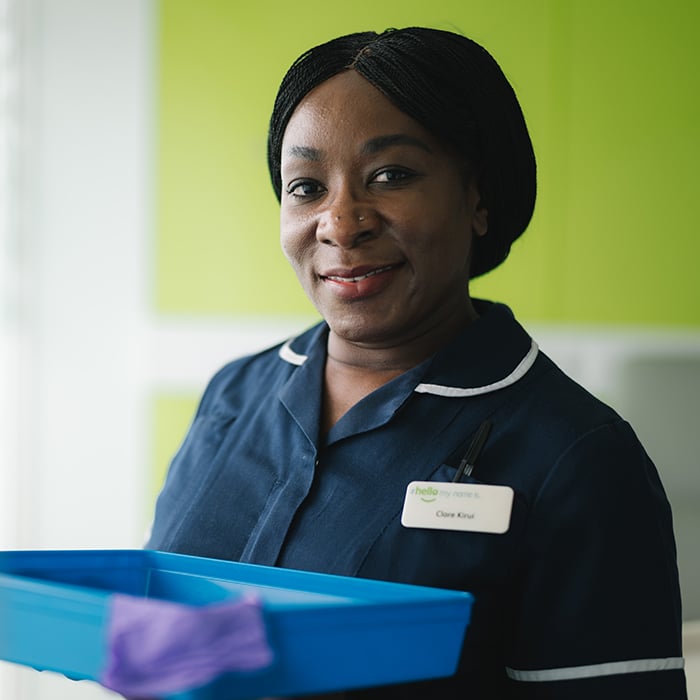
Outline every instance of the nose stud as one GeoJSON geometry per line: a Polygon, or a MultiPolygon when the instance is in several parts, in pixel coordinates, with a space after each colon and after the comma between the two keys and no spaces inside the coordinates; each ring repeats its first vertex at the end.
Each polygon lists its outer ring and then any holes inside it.
{"type": "MultiPolygon", "coordinates": [[[[363,222],[364,221],[366,217],[361,215],[357,217],[359,222],[363,222]]],[[[341,215],[336,215],[335,217],[336,221],[340,221],[342,219],[341,215]]]]}

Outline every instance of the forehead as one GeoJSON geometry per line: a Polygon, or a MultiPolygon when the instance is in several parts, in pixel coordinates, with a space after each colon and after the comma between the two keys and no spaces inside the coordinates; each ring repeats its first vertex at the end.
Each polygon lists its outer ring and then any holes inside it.
{"type": "Polygon", "coordinates": [[[354,142],[360,141],[364,142],[385,134],[402,134],[423,141],[430,147],[437,146],[431,134],[412,118],[400,110],[374,86],[352,69],[326,80],[306,95],[294,111],[285,131],[282,148],[282,160],[290,149],[326,143],[350,146],[354,142]]]}

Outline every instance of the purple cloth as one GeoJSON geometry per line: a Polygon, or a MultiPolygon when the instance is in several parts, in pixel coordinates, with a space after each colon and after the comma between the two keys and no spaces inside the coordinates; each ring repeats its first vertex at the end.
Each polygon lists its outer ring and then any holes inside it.
{"type": "Polygon", "coordinates": [[[161,696],[200,687],[224,672],[261,670],[272,663],[272,652],[268,644],[260,602],[254,597],[245,597],[234,601],[197,607],[153,599],[116,594],[112,597],[108,631],[108,660],[100,681],[104,686],[124,695],[139,697],[161,696]]]}

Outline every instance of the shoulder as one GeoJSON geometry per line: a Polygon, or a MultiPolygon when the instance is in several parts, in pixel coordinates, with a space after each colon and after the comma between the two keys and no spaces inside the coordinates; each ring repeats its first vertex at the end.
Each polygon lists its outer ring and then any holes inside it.
{"type": "Polygon", "coordinates": [[[472,336],[466,335],[456,349],[459,354],[459,361],[452,361],[462,375],[473,374],[471,396],[492,396],[498,406],[498,419],[510,425],[511,430],[520,431],[533,447],[549,447],[562,451],[586,434],[601,426],[616,424],[622,420],[616,411],[568,375],[544,352],[539,348],[537,342],[517,320],[509,308],[501,304],[480,302],[481,321],[474,325],[472,336]]]}
{"type": "Polygon", "coordinates": [[[624,421],[617,411],[567,374],[547,355],[540,350],[532,369],[520,388],[527,396],[528,409],[534,419],[545,421],[550,428],[550,432],[556,435],[561,434],[567,439],[575,439],[603,425],[613,425],[624,421]]]}
{"type": "Polygon", "coordinates": [[[594,395],[567,375],[545,354],[540,353],[532,370],[519,388],[521,399],[512,406],[513,420],[517,420],[531,451],[538,455],[544,469],[542,486],[546,486],[548,480],[567,477],[587,483],[637,475],[642,477],[649,465],[650,461],[632,426],[612,407],[594,395]]]}
{"type": "MultiPolygon", "coordinates": [[[[631,426],[617,411],[568,375],[547,355],[538,349],[531,364],[519,378],[504,389],[492,394],[494,431],[503,439],[493,448],[498,448],[498,462],[503,465],[504,478],[512,479],[526,491],[530,502],[535,502],[540,494],[558,483],[579,493],[593,483],[597,485],[629,479],[648,483],[655,480],[655,473],[650,461],[631,426]]],[[[520,355],[530,337],[513,318],[508,318],[501,310],[499,323],[500,338],[507,334],[517,339],[521,346],[520,355]]]]}
{"type": "Polygon", "coordinates": [[[243,403],[258,399],[279,389],[289,378],[296,368],[306,360],[308,353],[318,349],[324,337],[325,324],[321,323],[286,341],[282,342],[256,353],[233,360],[221,368],[208,383],[200,404],[197,415],[237,413],[243,403]]]}
{"type": "Polygon", "coordinates": [[[567,376],[546,355],[541,355],[528,385],[524,384],[522,388],[527,397],[522,408],[523,434],[528,443],[530,473],[538,476],[529,483],[529,499],[533,508],[531,526],[539,530],[540,544],[549,541],[567,523],[571,529],[590,533],[597,530],[603,540],[614,522],[616,532],[625,531],[631,523],[654,522],[661,532],[670,532],[669,505],[656,468],[631,425],[613,409],[567,376]]]}

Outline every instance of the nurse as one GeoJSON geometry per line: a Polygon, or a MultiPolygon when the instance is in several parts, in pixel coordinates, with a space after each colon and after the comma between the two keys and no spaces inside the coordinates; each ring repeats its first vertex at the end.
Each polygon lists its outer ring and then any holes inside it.
{"type": "Polygon", "coordinates": [[[357,698],[557,698],[685,698],[679,592],[670,509],[656,471],[628,423],[566,376],[544,355],[505,305],[471,298],[468,281],[498,266],[530,222],[535,200],[535,158],[516,95],[493,58],[481,46],[455,33],[421,28],[350,34],[309,50],[294,63],[281,83],[270,123],[267,163],[281,207],[281,247],[322,318],[322,322],[282,345],[226,365],[209,383],[185,442],[174,459],[156,508],[151,548],[247,562],[471,591],[477,598],[458,673],[452,678],[347,693],[357,698]]]}

